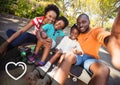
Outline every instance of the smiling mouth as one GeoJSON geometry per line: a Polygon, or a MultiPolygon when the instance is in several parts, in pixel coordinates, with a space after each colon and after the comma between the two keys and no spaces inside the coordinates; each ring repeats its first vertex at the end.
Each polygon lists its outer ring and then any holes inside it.
{"type": "Polygon", "coordinates": [[[84,27],[79,28],[82,30],[84,30],[84,27]]]}

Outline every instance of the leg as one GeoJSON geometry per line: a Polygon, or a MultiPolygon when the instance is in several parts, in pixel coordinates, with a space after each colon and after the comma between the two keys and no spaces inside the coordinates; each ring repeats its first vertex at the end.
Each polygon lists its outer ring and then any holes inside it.
{"type": "Polygon", "coordinates": [[[73,53],[70,53],[66,54],[66,55],[63,62],[62,62],[60,66],[56,72],[54,76],[54,79],[61,85],[63,85],[68,76],[71,66],[71,65],[75,63],[76,61],[75,55],[73,53]]]}
{"type": "Polygon", "coordinates": [[[109,41],[107,45],[107,48],[109,52],[111,55],[112,59],[112,63],[116,68],[120,70],[120,8],[117,16],[115,20],[112,28],[111,35],[109,41]]]}
{"type": "Polygon", "coordinates": [[[8,38],[12,36],[16,31],[11,29],[8,29],[6,32],[6,34],[8,38]]]}
{"type": "Polygon", "coordinates": [[[35,53],[36,55],[39,51],[42,45],[43,45],[41,41],[38,39],[37,44],[35,50],[34,54],[35,53]]]}
{"type": "MultiPolygon", "coordinates": [[[[11,45],[15,47],[19,45],[21,45],[27,43],[36,43],[37,41],[37,39],[35,35],[25,32],[26,33],[21,34],[21,35],[11,42],[11,45]]],[[[11,37],[16,31],[10,29],[9,30],[8,29],[6,33],[8,37],[11,37]]]]}
{"type": "MultiPolygon", "coordinates": [[[[42,56],[41,61],[36,62],[35,65],[38,66],[44,66],[45,64],[46,59],[50,51],[51,47],[52,40],[49,38],[47,38],[47,40],[46,38],[42,44],[44,47],[43,55],[42,56]]],[[[37,47],[38,49],[40,48],[38,47],[37,47]]]]}
{"type": "Polygon", "coordinates": [[[56,60],[57,59],[62,55],[60,54],[62,54],[60,50],[57,50],[56,52],[49,61],[52,65],[56,60]]]}
{"type": "Polygon", "coordinates": [[[55,61],[56,59],[60,57],[60,53],[61,54],[59,50],[55,52],[57,53],[56,54],[52,56],[52,57],[44,66],[40,67],[43,71],[47,72],[51,66],[55,61]]]}
{"type": "Polygon", "coordinates": [[[58,62],[58,68],[60,66],[64,59],[65,55],[66,54],[62,54],[58,62]]]}
{"type": "Polygon", "coordinates": [[[29,59],[28,63],[30,64],[32,62],[36,62],[34,60],[36,59],[34,58],[38,56],[38,53],[40,49],[43,44],[38,38],[37,44],[35,50],[35,51],[32,55],[28,56],[29,59]],[[29,61],[30,61],[30,62],[29,63],[29,61]]]}
{"type": "Polygon", "coordinates": [[[51,48],[52,44],[52,40],[48,38],[46,43],[44,45],[44,49],[41,61],[44,62],[45,62],[46,58],[47,58],[51,48]]]}
{"type": "Polygon", "coordinates": [[[92,75],[92,77],[88,85],[107,85],[107,83],[109,76],[110,70],[103,64],[99,61],[91,57],[89,57],[83,56],[85,57],[86,57],[86,58],[83,64],[82,64],[85,69],[92,75]]]}
{"type": "Polygon", "coordinates": [[[90,69],[93,73],[92,79],[90,81],[88,85],[107,85],[107,80],[108,82],[110,70],[104,65],[96,62],[97,63],[93,63],[90,67],[90,69]]]}
{"type": "Polygon", "coordinates": [[[26,77],[25,77],[29,84],[34,85],[35,85],[35,84],[40,77],[39,76],[39,72],[35,69],[34,71],[27,74],[26,73],[26,77]]]}

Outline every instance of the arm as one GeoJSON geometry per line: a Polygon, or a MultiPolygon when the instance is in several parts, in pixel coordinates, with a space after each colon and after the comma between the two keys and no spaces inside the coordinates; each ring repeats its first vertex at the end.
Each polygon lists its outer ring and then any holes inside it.
{"type": "Polygon", "coordinates": [[[33,26],[32,22],[29,22],[27,25],[15,33],[9,38],[6,40],[7,41],[3,43],[0,47],[0,53],[3,53],[6,49],[9,44],[10,43],[20,35],[24,32],[31,28],[33,26]]]}
{"type": "Polygon", "coordinates": [[[114,67],[120,70],[120,8],[117,15],[117,16],[113,24],[112,31],[111,32],[111,36],[105,39],[106,41],[107,43],[108,41],[107,45],[107,49],[109,52],[111,56],[111,61],[114,67]]]}
{"type": "Polygon", "coordinates": [[[80,55],[84,54],[83,53],[82,49],[79,43],[79,42],[74,43],[76,44],[75,48],[73,50],[74,53],[80,55]]]}
{"type": "Polygon", "coordinates": [[[115,36],[116,37],[118,37],[119,36],[120,38],[120,30],[119,31],[120,27],[120,8],[119,8],[117,16],[113,24],[111,34],[115,36]],[[118,34],[119,34],[119,35],[118,35],[118,34]]]}
{"type": "Polygon", "coordinates": [[[12,41],[23,33],[25,32],[33,26],[32,22],[29,22],[26,26],[19,30],[15,33],[9,38],[7,40],[8,43],[11,43],[12,41]]]}
{"type": "Polygon", "coordinates": [[[111,34],[111,36],[107,36],[104,40],[105,45],[107,45],[109,41],[110,37],[115,37],[116,39],[120,38],[120,7],[118,11],[117,17],[116,17],[112,27],[111,34]]]}
{"type": "Polygon", "coordinates": [[[72,50],[74,54],[82,55],[83,54],[82,51],[78,50],[74,48],[73,50],[72,50]]]}
{"type": "Polygon", "coordinates": [[[44,42],[44,39],[42,38],[40,32],[41,34],[42,30],[38,30],[36,33],[36,35],[37,39],[41,41],[42,42],[44,42]]]}

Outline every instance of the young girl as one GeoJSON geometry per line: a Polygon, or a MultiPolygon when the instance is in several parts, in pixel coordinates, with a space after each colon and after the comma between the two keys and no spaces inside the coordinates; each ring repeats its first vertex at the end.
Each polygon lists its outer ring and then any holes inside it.
{"type": "Polygon", "coordinates": [[[31,43],[29,42],[33,43],[36,43],[37,41],[37,39],[35,35],[36,33],[36,31],[34,31],[34,34],[27,33],[26,31],[30,29],[31,27],[35,26],[36,29],[35,30],[41,29],[40,28],[41,26],[47,23],[53,23],[55,20],[59,15],[59,11],[58,7],[52,4],[50,5],[48,5],[45,9],[45,15],[40,17],[36,17],[32,20],[24,27],[18,31],[17,32],[10,29],[7,31],[7,36],[9,37],[6,41],[6,42],[1,45],[0,48],[0,54],[1,54],[5,51],[8,46],[8,45],[12,45],[14,47],[20,45],[24,43],[31,43]]]}
{"type": "Polygon", "coordinates": [[[39,66],[43,66],[45,63],[45,61],[48,55],[51,48],[55,47],[56,43],[56,38],[60,36],[64,36],[65,35],[62,30],[68,25],[68,21],[65,17],[61,16],[63,17],[59,17],[56,21],[54,25],[52,24],[47,24],[42,27],[43,30],[42,31],[38,31],[37,35],[38,39],[38,40],[34,54],[31,56],[30,55],[29,59],[32,63],[38,55],[38,53],[40,49],[40,48],[43,44],[44,47],[44,50],[41,61],[36,62],[35,64],[39,66]],[[46,38],[44,35],[44,38],[40,36],[42,36],[41,33],[44,34],[46,33],[46,38]]]}

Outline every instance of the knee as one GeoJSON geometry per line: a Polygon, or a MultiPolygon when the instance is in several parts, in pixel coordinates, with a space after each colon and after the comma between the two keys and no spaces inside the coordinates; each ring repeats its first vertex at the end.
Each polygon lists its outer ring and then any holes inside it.
{"type": "Polygon", "coordinates": [[[66,52],[65,58],[67,62],[72,63],[72,64],[76,61],[75,54],[71,52],[67,53],[66,52]]]}
{"type": "Polygon", "coordinates": [[[110,73],[110,69],[106,66],[102,66],[96,71],[98,72],[94,73],[100,77],[108,78],[110,73]]]}
{"type": "Polygon", "coordinates": [[[56,54],[62,54],[62,51],[61,50],[57,50],[56,54]]]}
{"type": "Polygon", "coordinates": [[[13,34],[14,32],[15,34],[15,31],[11,29],[8,29],[6,32],[7,36],[9,36],[13,34]]]}

